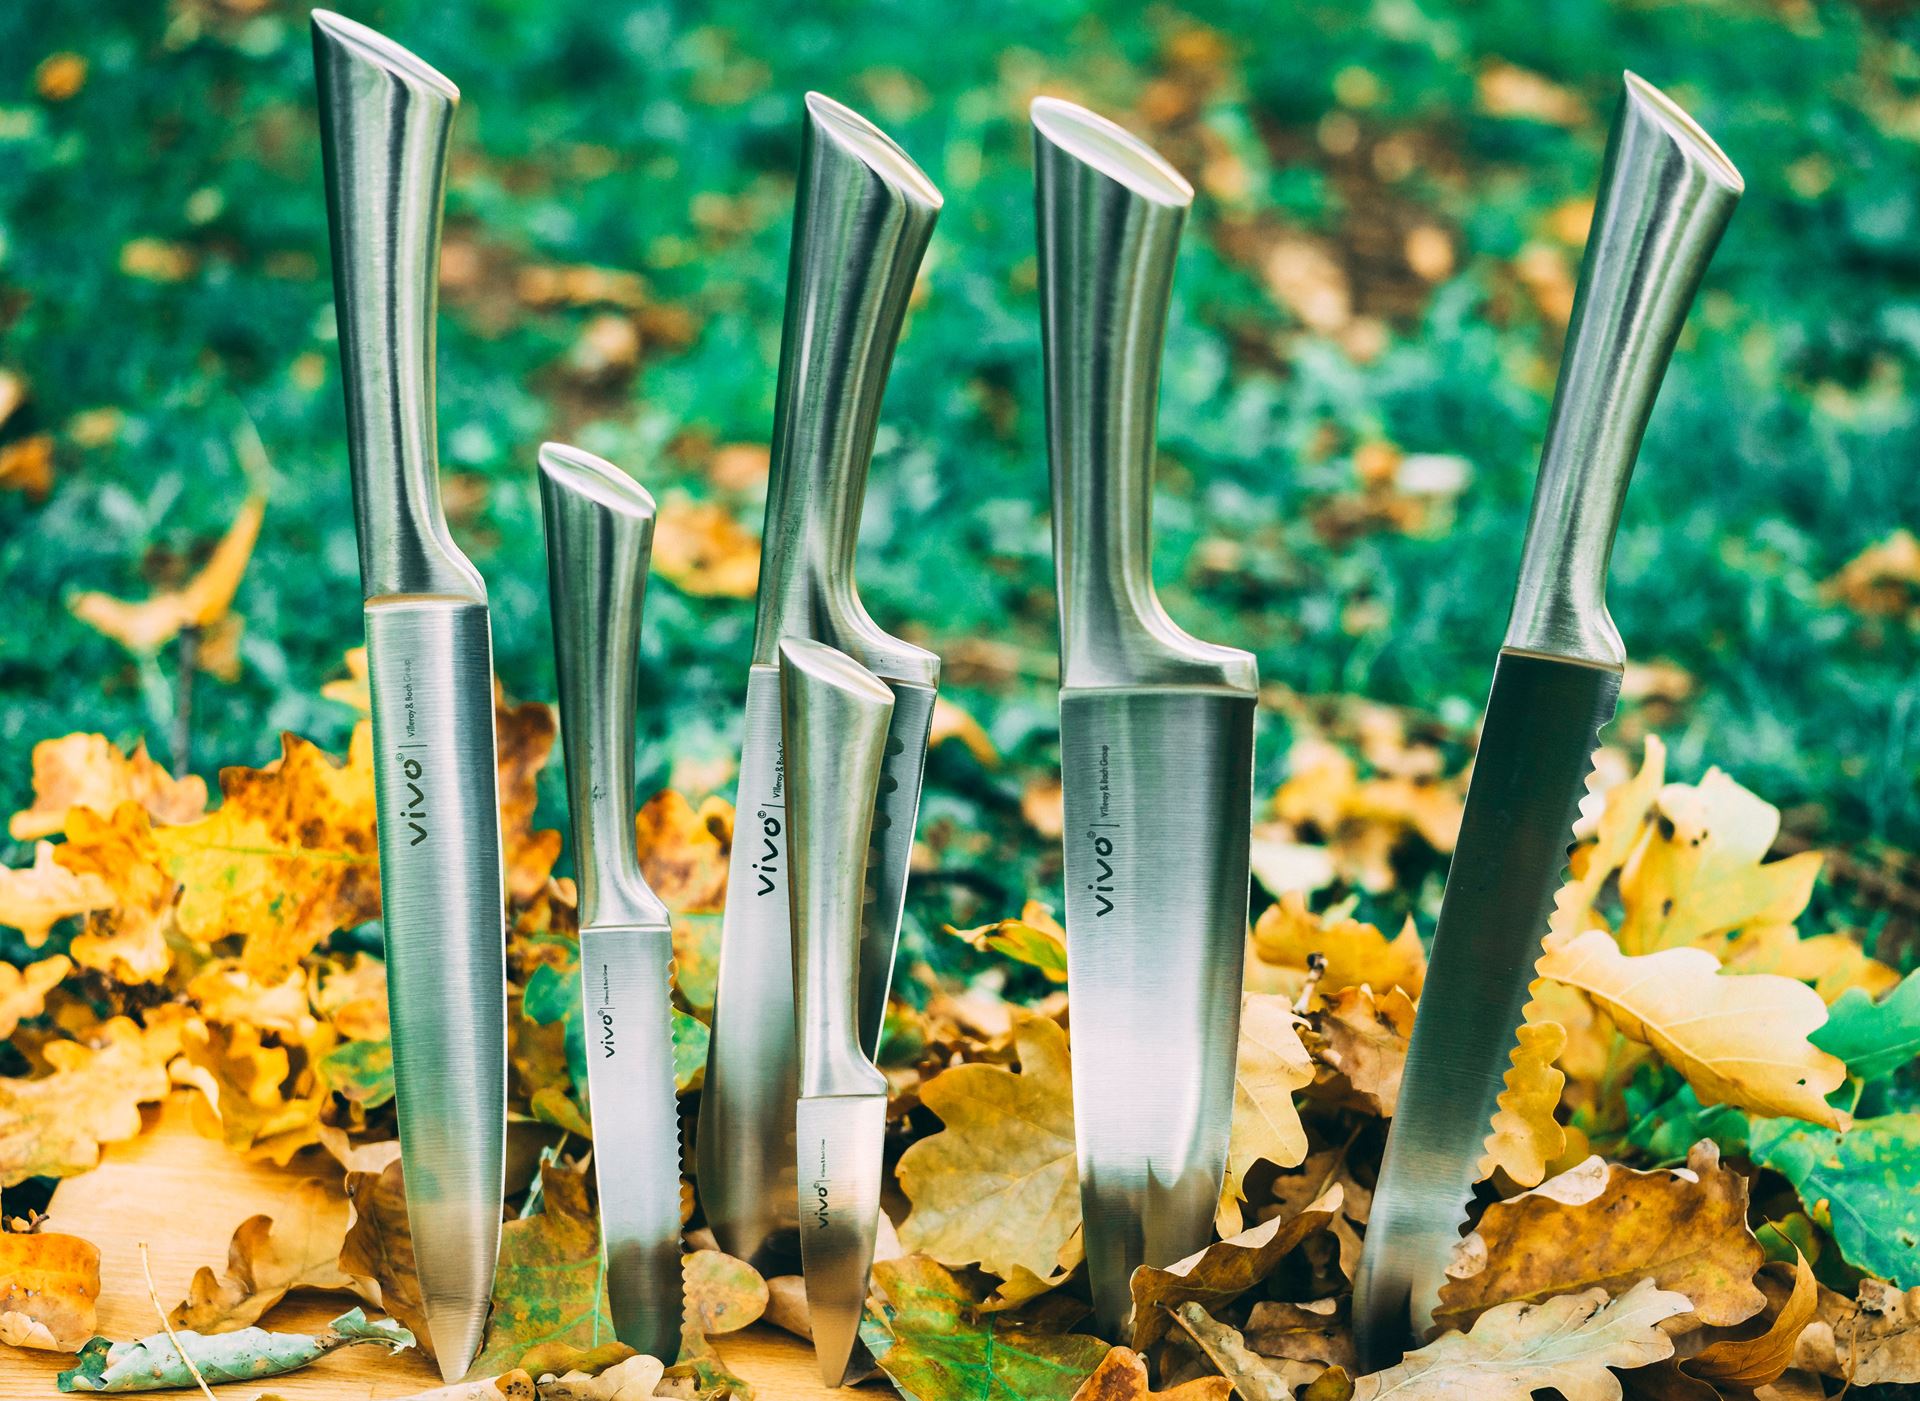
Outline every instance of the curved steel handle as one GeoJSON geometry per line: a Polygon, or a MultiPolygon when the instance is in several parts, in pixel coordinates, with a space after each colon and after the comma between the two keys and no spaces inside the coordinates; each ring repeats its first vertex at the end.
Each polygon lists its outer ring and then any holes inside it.
{"type": "Polygon", "coordinates": [[[617,467],[577,449],[548,442],[539,451],[539,480],[545,528],[562,737],[579,882],[581,927],[666,927],[670,913],[641,877],[633,811],[636,691],[644,592],[655,519],[655,504],[651,495],[617,467]]]}
{"type": "Polygon", "coordinates": [[[1189,183],[1151,148],[1113,123],[1064,100],[1042,97],[1032,102],[1041,302],[1049,450],[1052,466],[1056,577],[1060,616],[1062,690],[1161,684],[1255,690],[1254,663],[1249,653],[1196,640],[1173,623],[1155,593],[1151,576],[1151,495],[1160,364],[1178,242],[1193,193],[1189,183]]]}
{"type": "Polygon", "coordinates": [[[485,601],[485,583],[448,535],[438,486],[434,388],[438,275],[448,138],[460,93],[450,81],[417,57],[370,28],[327,11],[315,10],[312,21],[338,327],[364,596],[443,594],[485,601]]]}
{"type": "Polygon", "coordinates": [[[774,423],[753,661],[773,664],[782,639],[801,636],[829,642],[884,676],[931,685],[937,680],[938,658],[883,632],[868,616],[853,585],[854,552],[882,395],[916,275],[943,201],[938,189],[891,139],[859,115],[818,93],[807,94],[774,423]]]}
{"type": "Polygon", "coordinates": [[[1629,72],[1611,134],[1548,429],[1505,647],[1616,668],[1625,664],[1625,650],[1605,604],[1605,587],[1613,541],[1637,452],[1664,373],[1695,292],[1743,189],[1742,177],[1709,136],[1664,94],[1629,72]]]}
{"type": "Polygon", "coordinates": [[[856,661],[831,647],[807,639],[787,639],[780,644],[782,727],[788,786],[790,903],[799,1041],[799,1092],[802,1097],[885,1093],[885,1081],[860,1047],[857,1000],[859,938],[872,813],[894,701],[891,690],[856,661]]]}

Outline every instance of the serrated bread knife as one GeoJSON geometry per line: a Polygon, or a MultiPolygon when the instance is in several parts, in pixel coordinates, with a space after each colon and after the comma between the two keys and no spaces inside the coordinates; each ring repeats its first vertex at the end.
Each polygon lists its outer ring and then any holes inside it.
{"type": "Polygon", "coordinates": [[[1040,285],[1060,636],[1060,699],[1069,992],[1074,1048],[1072,1077],[1085,1241],[1097,1318],[1111,1336],[1130,1315],[1129,1277],[1138,1265],[1167,1265],[1206,1245],[1221,1185],[1230,1126],[1248,899],[1256,665],[1249,653],[1192,639],[1170,619],[1152,589],[1149,526],[1159,368],[1178,240],[1193,191],[1151,148],[1107,120],[1059,99],[1033,102],[1040,285]]]}
{"type": "Polygon", "coordinates": [[[797,1220],[793,1146],[796,1050],[788,901],[788,805],[781,742],[778,648],[789,637],[821,641],[849,655],[888,686],[895,700],[876,808],[859,966],[861,1043],[870,1057],[877,1050],[901,916],[939,670],[938,657],[884,633],[867,614],[854,587],[854,553],[881,398],[915,278],[942,200],[935,186],[892,141],[863,118],[818,93],[807,95],[769,476],[754,648],[745,702],[745,730],[712,1033],[696,1140],[698,1191],[707,1219],[723,1250],[756,1263],[791,1252],[797,1220]]]}
{"type": "Polygon", "coordinates": [[[861,1041],[857,974],[871,823],[895,701],[892,690],[847,655],[818,642],[791,638],[780,645],[780,692],[789,794],[791,938],[797,1002],[799,1081],[795,1136],[802,1265],[816,1357],[824,1383],[838,1387],[846,1381],[867,1293],[880,1203],[888,1086],[861,1041]]]}
{"type": "Polygon", "coordinates": [[[439,496],[434,404],[435,321],[447,142],[459,92],[443,75],[377,32],[324,10],[312,18],[337,317],[363,593],[373,731],[378,845],[397,1107],[409,1219],[431,1347],[448,1382],[464,1375],[482,1340],[495,1268],[503,1193],[506,1060],[503,875],[496,770],[491,639],[485,583],[448,534],[439,496]]]}
{"type": "Polygon", "coordinates": [[[547,443],[538,454],[561,723],[579,894],[581,995],[586,1030],[589,1103],[609,1306],[618,1340],[670,1364],[677,1357],[682,1316],[680,1142],[671,1027],[671,922],[668,910],[646,883],[638,862],[633,802],[636,692],[644,591],[656,513],[652,496],[613,465],[577,449],[547,443]]]}
{"type": "Polygon", "coordinates": [[[1631,471],[1663,374],[1698,285],[1742,190],[1742,178],[1710,138],[1665,95],[1628,73],[1607,153],[1550,419],[1509,624],[1498,658],[1466,804],[1355,1284],[1354,1319],[1362,1366],[1371,1371],[1399,1360],[1412,1330],[1425,1333],[1462,1223],[1538,955],[1563,875],[1599,729],[1613,716],[1626,654],[1604,601],[1608,563],[1631,471]]]}

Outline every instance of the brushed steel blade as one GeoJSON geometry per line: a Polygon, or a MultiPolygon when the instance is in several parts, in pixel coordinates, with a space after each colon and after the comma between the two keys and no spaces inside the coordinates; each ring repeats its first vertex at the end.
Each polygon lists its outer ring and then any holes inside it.
{"type": "Polygon", "coordinates": [[[1354,1320],[1362,1367],[1372,1371],[1398,1360],[1409,1338],[1409,1321],[1422,1334],[1430,1324],[1444,1270],[1464,1224],[1477,1168],[1567,860],[1599,730],[1614,714],[1621,681],[1619,669],[1507,651],[1499,657],[1387,1148],[1374,1196],[1354,1296],[1354,1320]]]}
{"type": "Polygon", "coordinates": [[[863,911],[858,974],[858,1003],[861,1045],[869,1059],[877,1058],[898,943],[936,697],[936,688],[880,677],[895,695],[873,820],[866,880],[869,897],[863,911]]]}
{"type": "Polygon", "coordinates": [[[799,1236],[814,1348],[824,1384],[838,1387],[848,1379],[868,1289],[879,1215],[887,1098],[882,1094],[802,1098],[796,1112],[796,1161],[802,1206],[799,1236]]]}
{"type": "Polygon", "coordinates": [[[490,631],[486,605],[449,598],[395,598],[371,602],[365,610],[384,926],[396,1098],[408,1210],[428,1331],[442,1372],[450,1381],[464,1375],[483,1339],[498,1248],[504,1183],[506,1073],[503,873],[497,792],[490,631]]]}
{"type": "Polygon", "coordinates": [[[1207,1244],[1221,1184],[1230,1129],[1249,888],[1254,697],[1221,691],[1139,689],[1062,694],[1060,708],[1065,819],[1067,957],[1073,1040],[1073,1091],[1086,1248],[1098,1321],[1112,1335],[1121,1332],[1131,1311],[1130,1276],[1138,1265],[1168,1265],[1207,1244]]]}
{"type": "Polygon", "coordinates": [[[778,666],[756,664],[750,670],[745,709],[745,732],[709,1054],[699,1112],[696,1148],[698,1193],[710,1226],[724,1251],[754,1263],[791,1253],[796,1219],[792,1110],[797,1098],[797,1062],[787,856],[787,813],[778,666]]]}
{"type": "Polygon", "coordinates": [[[679,1117],[674,1076],[670,994],[671,936],[670,929],[598,929],[581,932],[581,979],[587,1030],[588,1084],[609,1302],[617,1337],[627,1345],[671,1364],[678,1354],[682,1307],[679,1117]]]}

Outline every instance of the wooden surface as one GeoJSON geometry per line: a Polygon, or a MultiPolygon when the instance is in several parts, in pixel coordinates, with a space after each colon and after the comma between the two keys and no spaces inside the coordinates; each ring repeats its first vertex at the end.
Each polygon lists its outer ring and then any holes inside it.
{"type": "MultiPolygon", "coordinates": [[[[331,1159],[317,1152],[304,1155],[286,1169],[248,1162],[192,1130],[186,1095],[177,1094],[159,1111],[148,1110],[148,1130],[137,1139],[109,1149],[100,1168],[62,1183],[51,1200],[49,1229],[78,1235],[96,1244],[103,1255],[98,1331],[119,1341],[159,1332],[162,1326],[142,1274],[139,1246],[144,1240],[161,1305],[169,1310],[184,1297],[190,1277],[202,1264],[222,1269],[233,1229],[252,1214],[274,1214],[287,1188],[304,1177],[338,1173],[331,1159]]],[[[438,1373],[424,1354],[411,1350],[391,1357],[373,1348],[349,1348],[271,1382],[215,1386],[214,1395],[246,1401],[268,1391],[295,1401],[377,1401],[405,1397],[439,1385],[438,1373]]],[[[876,1398],[891,1392],[872,1384],[850,1392],[822,1388],[807,1344],[771,1327],[757,1326],[715,1341],[729,1367],[755,1386],[757,1401],[818,1401],[822,1398],[876,1398]]],[[[59,1396],[54,1376],[73,1364],[71,1356],[0,1347],[0,1401],[40,1401],[59,1396]]],[[[290,1296],[267,1314],[260,1326],[284,1331],[312,1331],[359,1301],[350,1296],[305,1292],[290,1296]]],[[[188,1398],[196,1391],[157,1393],[188,1398]]]]}

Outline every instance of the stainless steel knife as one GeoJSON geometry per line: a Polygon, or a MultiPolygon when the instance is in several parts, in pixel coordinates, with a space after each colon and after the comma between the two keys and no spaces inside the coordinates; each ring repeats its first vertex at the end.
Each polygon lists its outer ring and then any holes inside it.
{"type": "Polygon", "coordinates": [[[818,93],[807,95],[770,468],[753,658],[746,693],[745,732],[712,1036],[696,1132],[697,1184],[707,1220],[725,1251],[759,1263],[791,1251],[797,1222],[793,1138],[796,1083],[794,996],[788,913],[788,809],[781,743],[778,648],[788,637],[822,641],[850,655],[886,684],[895,698],[876,810],[859,968],[861,1043],[871,1057],[877,1049],[900,922],[939,669],[937,656],[882,632],[860,602],[853,580],[854,549],[882,394],[914,280],[942,201],[938,191],[897,145],[863,118],[818,93]]]}
{"type": "Polygon", "coordinates": [[[861,1042],[856,978],[871,824],[895,702],[892,690],[847,655],[816,641],[789,638],[779,645],[783,744],[788,760],[792,956],[797,996],[799,1079],[795,1140],[801,1216],[799,1235],[814,1347],[823,1382],[832,1387],[846,1382],[868,1289],[880,1203],[888,1085],[861,1042]]]}
{"type": "Polygon", "coordinates": [[[654,499],[625,473],[591,454],[550,442],[539,455],[561,722],[579,889],[581,991],[586,1028],[589,1099],[609,1305],[619,1341],[671,1364],[677,1356],[682,1315],[680,1143],[671,1025],[671,925],[669,911],[647,885],[638,862],[633,804],[636,691],[644,591],[655,520],[654,499]]]}
{"type": "Polygon", "coordinates": [[[1354,1320],[1363,1366],[1372,1371],[1399,1359],[1412,1329],[1426,1331],[1461,1224],[1566,861],[1599,730],[1613,716],[1626,657],[1604,598],[1610,554],[1634,460],[1666,366],[1704,271],[1743,189],[1742,178],[1712,140],[1664,94],[1628,73],[1610,139],[1547,434],[1509,625],[1498,656],[1471,783],[1355,1285],[1354,1320]]]}
{"type": "Polygon", "coordinates": [[[1178,240],[1193,191],[1152,149],[1119,127],[1073,104],[1043,97],[1032,104],[1042,319],[1060,635],[1060,696],[1069,996],[1072,1011],[1074,1104],[1086,1247],[1098,1323],[1116,1334],[1130,1315],[1129,1276],[1138,1265],[1167,1265],[1206,1244],[1221,1185],[1230,1126],[1248,897],[1256,665],[1248,652],[1195,640],[1171,621],[1152,588],[1149,527],[1159,366],[1178,240]]]}
{"type": "Polygon", "coordinates": [[[505,1055],[504,906],[489,616],[485,583],[449,536],[440,502],[434,412],[435,317],[447,141],[459,92],[435,69],[375,31],[326,11],[313,12],[313,38],[371,690],[379,851],[396,1096],[408,1209],[428,1330],[444,1378],[463,1376],[482,1340],[495,1266],[504,1189],[505,1055]]]}

